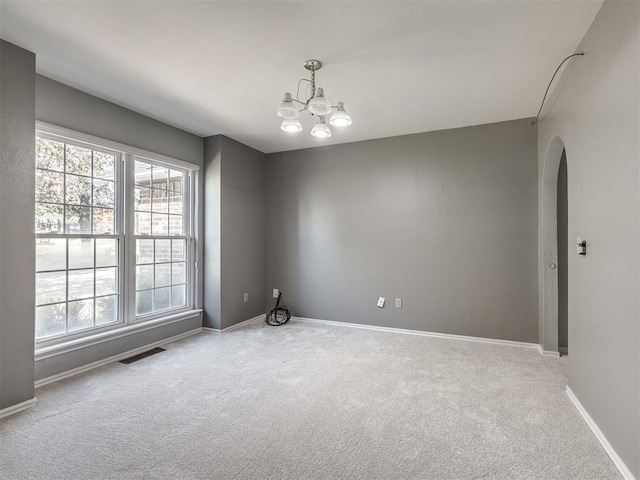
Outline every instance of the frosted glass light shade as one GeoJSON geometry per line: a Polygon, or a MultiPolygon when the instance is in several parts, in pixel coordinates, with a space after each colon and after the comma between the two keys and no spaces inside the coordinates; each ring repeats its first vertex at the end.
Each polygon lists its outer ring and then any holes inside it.
{"type": "Polygon", "coordinates": [[[352,121],[351,117],[345,112],[344,106],[342,102],[338,102],[337,107],[337,111],[333,113],[330,119],[330,124],[334,126],[339,126],[339,127],[351,125],[352,121]]]}
{"type": "Polygon", "coordinates": [[[277,108],[276,113],[279,117],[286,119],[294,119],[299,117],[299,111],[293,103],[290,92],[286,92],[283,100],[279,107],[277,108]]]}
{"type": "Polygon", "coordinates": [[[315,124],[310,133],[315,137],[320,138],[326,138],[330,137],[332,133],[330,129],[323,120],[320,120],[315,124]]]}
{"type": "Polygon", "coordinates": [[[284,119],[281,124],[281,130],[288,133],[296,133],[302,131],[302,126],[299,120],[294,118],[295,119],[284,119]]]}
{"type": "Polygon", "coordinates": [[[316,94],[309,102],[308,107],[309,112],[316,115],[326,115],[332,112],[332,109],[330,104],[324,96],[323,88],[318,87],[316,94]]]}

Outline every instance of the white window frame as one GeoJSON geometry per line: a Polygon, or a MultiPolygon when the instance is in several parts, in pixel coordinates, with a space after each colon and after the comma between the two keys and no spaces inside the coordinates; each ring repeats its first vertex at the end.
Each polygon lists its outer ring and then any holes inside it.
{"type": "MultiPolygon", "coordinates": [[[[197,293],[197,256],[196,243],[198,208],[196,198],[199,165],[117,142],[36,120],[36,136],[58,141],[67,141],[72,144],[116,154],[116,170],[115,174],[116,190],[115,234],[104,238],[119,238],[119,289],[118,322],[85,330],[75,333],[68,333],[35,340],[36,355],[45,358],[58,350],[72,350],[164,324],[168,324],[200,313],[201,309],[196,309],[197,293]],[[185,307],[165,310],[146,315],[136,316],[135,305],[135,270],[134,199],[134,165],[136,157],[149,162],[183,171],[185,175],[183,199],[184,224],[183,229],[184,235],[178,238],[186,238],[186,269],[187,287],[185,307]]],[[[81,236],[76,234],[36,234],[36,238],[75,238],[81,236]]],[[[177,238],[168,235],[162,238],[177,238]]],[[[95,234],[85,236],[95,238],[95,234]]],[[[157,238],[152,235],[144,238],[157,238]]]]}

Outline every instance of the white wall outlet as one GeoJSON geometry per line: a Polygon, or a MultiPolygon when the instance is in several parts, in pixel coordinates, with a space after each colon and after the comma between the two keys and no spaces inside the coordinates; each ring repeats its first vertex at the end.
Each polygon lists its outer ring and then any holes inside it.
{"type": "Polygon", "coordinates": [[[379,297],[377,304],[377,305],[379,308],[383,308],[385,303],[385,298],[383,297],[379,297]]]}
{"type": "Polygon", "coordinates": [[[273,295],[272,293],[273,298],[278,298],[279,294],[279,289],[275,288],[273,290],[273,295]]]}
{"type": "Polygon", "coordinates": [[[249,299],[249,293],[244,293],[243,297],[243,301],[244,303],[248,303],[249,299]]]}
{"type": "Polygon", "coordinates": [[[396,298],[395,301],[395,307],[399,309],[402,308],[402,299],[400,298],[396,298]]]}

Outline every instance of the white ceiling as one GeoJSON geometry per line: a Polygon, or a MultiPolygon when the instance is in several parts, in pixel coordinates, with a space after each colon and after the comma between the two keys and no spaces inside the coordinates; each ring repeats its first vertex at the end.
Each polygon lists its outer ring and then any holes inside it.
{"type": "Polygon", "coordinates": [[[221,133],[264,152],[272,152],[480,124],[535,116],[549,79],[562,58],[574,52],[602,4],[602,0],[537,1],[533,0],[487,1],[228,1],[117,1],[0,1],[0,37],[36,53],[38,73],[201,136],[221,133]],[[308,74],[301,64],[312,57],[325,64],[316,77],[331,104],[343,101],[354,122],[349,128],[333,128],[333,137],[323,141],[308,135],[314,120],[305,112],[302,119],[304,131],[296,135],[281,133],[275,111],[285,91],[295,92],[298,80],[308,74]]]}

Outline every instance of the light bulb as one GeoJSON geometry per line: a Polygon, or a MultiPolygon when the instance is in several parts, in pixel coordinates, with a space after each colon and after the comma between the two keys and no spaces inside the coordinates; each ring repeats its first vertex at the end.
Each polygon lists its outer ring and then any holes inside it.
{"type": "Polygon", "coordinates": [[[352,121],[351,117],[347,114],[344,108],[343,102],[338,102],[337,107],[337,111],[333,113],[330,119],[330,124],[334,126],[339,126],[339,127],[351,125],[352,121]]]}
{"type": "Polygon", "coordinates": [[[310,132],[314,137],[321,138],[326,138],[330,137],[332,133],[330,128],[326,124],[322,117],[314,126],[310,132]]]}
{"type": "Polygon", "coordinates": [[[284,119],[281,124],[281,130],[288,133],[295,133],[299,132],[303,129],[299,120],[294,118],[295,119],[284,119]]]}
{"type": "Polygon", "coordinates": [[[286,119],[296,119],[299,115],[299,111],[293,103],[290,92],[286,92],[283,100],[279,107],[277,108],[276,113],[279,117],[286,119]]]}
{"type": "Polygon", "coordinates": [[[316,94],[309,102],[308,107],[309,112],[316,115],[326,115],[332,112],[331,104],[327,100],[324,96],[323,88],[319,87],[318,86],[316,94]]]}

